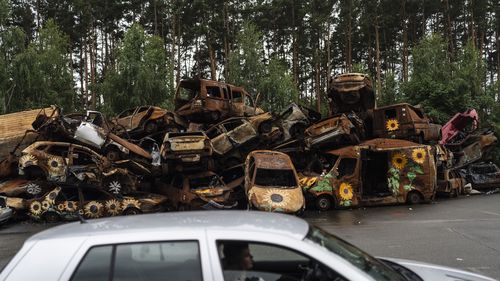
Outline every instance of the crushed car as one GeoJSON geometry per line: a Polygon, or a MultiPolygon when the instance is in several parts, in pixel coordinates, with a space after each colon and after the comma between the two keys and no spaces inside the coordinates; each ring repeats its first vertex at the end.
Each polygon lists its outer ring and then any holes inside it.
{"type": "Polygon", "coordinates": [[[462,170],[462,175],[465,176],[467,182],[471,184],[473,189],[478,190],[491,189],[495,188],[500,187],[500,170],[496,164],[492,163],[475,163],[470,165],[465,169],[462,170]]]}
{"type": "MultiPolygon", "coordinates": [[[[130,172],[124,167],[118,167],[103,156],[88,148],[77,144],[62,142],[39,141],[34,143],[22,151],[22,155],[19,160],[19,174],[29,179],[38,179],[61,183],[66,183],[96,185],[116,194],[129,192],[136,189],[137,179],[135,175],[130,172]]],[[[129,167],[130,162],[126,161],[124,165],[129,167]]]]}
{"type": "Polygon", "coordinates": [[[446,195],[450,197],[457,197],[458,195],[465,194],[466,190],[465,186],[467,181],[461,175],[458,171],[450,169],[438,169],[437,174],[437,193],[442,195],[446,195]]]}
{"type": "Polygon", "coordinates": [[[364,120],[364,114],[375,108],[375,93],[373,89],[371,80],[367,75],[359,73],[345,73],[330,78],[328,93],[330,112],[334,114],[343,113],[348,113],[352,111],[362,116],[360,117],[364,120]]]}
{"type": "Polygon", "coordinates": [[[321,175],[302,177],[300,181],[308,199],[313,204],[320,210],[328,210],[332,208],[340,208],[360,206],[386,205],[407,203],[412,204],[432,201],[436,192],[436,168],[433,153],[431,146],[419,144],[404,140],[382,139],[374,139],[363,142],[358,145],[346,147],[326,152],[331,155],[329,161],[333,161],[333,167],[328,163],[329,171],[325,168],[321,175]]]}
{"type": "Polygon", "coordinates": [[[275,122],[282,132],[281,142],[285,142],[291,139],[302,138],[306,128],[317,121],[321,120],[321,115],[320,113],[306,107],[292,103],[277,116],[275,122]]]}
{"type": "Polygon", "coordinates": [[[9,207],[6,204],[6,198],[2,196],[0,196],[0,225],[8,221],[13,215],[13,210],[9,207]]]}
{"type": "Polygon", "coordinates": [[[177,88],[175,96],[175,112],[179,115],[188,119],[189,121],[201,123],[215,123],[221,121],[221,118],[257,115],[263,113],[262,109],[257,108],[252,98],[243,88],[212,80],[200,79],[187,79],[181,81],[177,88]]]}
{"type": "Polygon", "coordinates": [[[476,130],[479,126],[479,117],[477,111],[474,109],[469,109],[462,113],[456,113],[442,128],[442,136],[440,142],[440,144],[456,143],[457,142],[476,130]]]}
{"type": "Polygon", "coordinates": [[[158,192],[167,195],[174,211],[175,210],[217,209],[230,209],[235,208],[238,204],[231,195],[233,191],[234,186],[229,186],[222,180],[220,176],[213,172],[207,171],[205,172],[190,174],[175,174],[170,181],[168,185],[164,185],[158,192]]]}
{"type": "Polygon", "coordinates": [[[213,149],[210,140],[204,132],[200,131],[196,132],[180,132],[176,133],[170,132],[166,134],[160,151],[162,158],[165,160],[162,166],[163,173],[166,175],[175,171],[180,171],[209,170],[213,169],[213,161],[212,157],[213,149]]]}
{"type": "Polygon", "coordinates": [[[432,123],[431,119],[425,115],[422,109],[413,106],[407,103],[401,103],[377,108],[373,110],[373,136],[379,138],[389,138],[404,139],[423,144],[431,141],[438,142],[441,138],[441,125],[432,123]]]}
{"type": "Polygon", "coordinates": [[[453,152],[454,159],[453,167],[458,168],[464,167],[470,164],[481,160],[487,153],[490,150],[497,144],[497,139],[493,132],[488,130],[481,132],[477,132],[466,137],[462,139],[457,143],[450,143],[445,145],[449,150],[453,152]]]}
{"type": "Polygon", "coordinates": [[[136,214],[158,212],[166,209],[167,197],[157,194],[138,192],[123,196],[116,196],[97,188],[87,187],[64,186],[62,187],[57,187],[37,198],[23,201],[23,204],[28,215],[36,220],[43,220],[48,222],[52,222],[76,220],[81,217],[90,219],[104,217],[122,215],[132,215],[136,214]]]}
{"type": "Polygon", "coordinates": [[[298,177],[294,166],[289,156],[281,152],[266,150],[255,150],[248,155],[245,164],[245,191],[247,196],[249,208],[252,208],[264,211],[290,213],[294,214],[301,213],[305,208],[305,202],[303,194],[298,182],[298,177]]]}
{"type": "Polygon", "coordinates": [[[359,143],[362,138],[363,140],[365,133],[363,121],[353,112],[352,113],[335,115],[318,122],[312,125],[305,130],[305,143],[308,148],[331,149],[340,146],[359,143]]]}

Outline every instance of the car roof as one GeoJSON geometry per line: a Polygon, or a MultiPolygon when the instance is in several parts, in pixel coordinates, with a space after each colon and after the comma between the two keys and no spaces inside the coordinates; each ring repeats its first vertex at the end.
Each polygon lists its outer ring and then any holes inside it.
{"type": "Polygon", "coordinates": [[[303,239],[309,230],[309,226],[307,222],[292,215],[257,211],[244,211],[232,210],[230,211],[199,211],[179,212],[159,213],[128,216],[121,216],[109,218],[87,220],[87,223],[75,222],[57,226],[41,232],[32,236],[28,241],[33,241],[54,239],[66,237],[87,237],[114,234],[133,233],[153,231],[183,231],[190,232],[194,231],[219,230],[229,230],[245,232],[259,232],[271,234],[277,234],[289,236],[299,240],[303,239]]]}

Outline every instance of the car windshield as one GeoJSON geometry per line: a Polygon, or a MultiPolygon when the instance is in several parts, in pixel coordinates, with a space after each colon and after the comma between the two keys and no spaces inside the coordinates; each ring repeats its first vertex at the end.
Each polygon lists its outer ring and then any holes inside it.
{"type": "Polygon", "coordinates": [[[210,176],[203,177],[197,178],[193,178],[189,179],[190,188],[194,190],[195,189],[214,188],[219,187],[223,187],[223,184],[217,175],[212,175],[210,176]]]}
{"type": "Polygon", "coordinates": [[[306,241],[310,241],[328,250],[341,257],[373,278],[375,280],[406,281],[404,277],[377,259],[373,257],[347,242],[328,233],[319,228],[310,225],[309,231],[305,238],[306,241]]]}
{"type": "Polygon", "coordinates": [[[261,186],[279,187],[286,188],[292,188],[297,186],[297,182],[293,170],[287,169],[270,169],[258,168],[256,172],[255,180],[255,184],[261,186]]]}

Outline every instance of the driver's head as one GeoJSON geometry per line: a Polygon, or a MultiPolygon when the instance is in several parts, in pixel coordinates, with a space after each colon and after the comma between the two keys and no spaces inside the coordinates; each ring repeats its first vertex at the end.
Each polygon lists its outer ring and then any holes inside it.
{"type": "Polygon", "coordinates": [[[225,242],[224,245],[223,252],[227,265],[228,269],[245,270],[250,270],[253,266],[253,258],[250,252],[248,243],[244,242],[234,241],[229,242],[225,242]]]}

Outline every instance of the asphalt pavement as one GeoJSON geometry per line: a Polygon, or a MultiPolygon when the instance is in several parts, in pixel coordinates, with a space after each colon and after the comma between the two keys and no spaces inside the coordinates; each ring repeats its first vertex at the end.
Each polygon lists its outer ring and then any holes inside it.
{"type": "MultiPolygon", "coordinates": [[[[343,210],[335,210],[326,212],[306,211],[303,217],[308,221],[354,244],[375,256],[402,258],[424,261],[442,265],[451,266],[486,275],[500,280],[500,194],[484,195],[480,195],[446,199],[439,199],[435,202],[430,204],[377,207],[343,210]]],[[[1,269],[20,248],[25,240],[33,234],[55,225],[25,221],[23,222],[11,222],[0,227],[0,267],[1,269]]]]}

